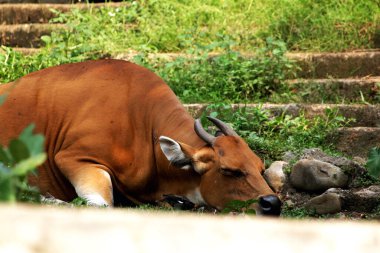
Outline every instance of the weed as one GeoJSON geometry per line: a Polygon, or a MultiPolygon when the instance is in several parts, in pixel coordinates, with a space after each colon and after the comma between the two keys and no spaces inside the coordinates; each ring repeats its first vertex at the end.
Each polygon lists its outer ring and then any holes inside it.
{"type": "Polygon", "coordinates": [[[72,204],[77,207],[84,206],[86,206],[84,207],[88,206],[88,203],[86,199],[79,197],[76,198],[70,202],[72,204]]]}
{"type": "Polygon", "coordinates": [[[313,213],[305,208],[301,207],[291,207],[285,203],[282,207],[281,215],[280,216],[284,218],[295,218],[299,219],[310,218],[313,214],[313,213]]]}
{"type": "Polygon", "coordinates": [[[375,178],[379,178],[380,174],[380,149],[379,147],[375,147],[371,149],[369,153],[368,158],[366,165],[367,170],[368,168],[368,173],[375,178]]]}
{"type": "Polygon", "coordinates": [[[251,205],[258,202],[256,199],[253,199],[245,201],[237,200],[233,200],[228,203],[227,204],[225,208],[220,212],[224,214],[233,213],[238,213],[249,214],[253,215],[257,213],[256,212],[254,209],[250,208],[251,205]]]}

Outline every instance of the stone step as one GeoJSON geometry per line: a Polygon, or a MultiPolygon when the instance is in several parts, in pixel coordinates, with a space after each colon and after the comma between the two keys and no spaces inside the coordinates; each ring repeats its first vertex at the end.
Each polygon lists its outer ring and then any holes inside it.
{"type": "MultiPolygon", "coordinates": [[[[264,110],[267,110],[274,115],[280,115],[284,113],[293,116],[297,116],[303,113],[306,118],[312,118],[316,116],[325,116],[329,112],[333,112],[336,110],[338,115],[342,115],[348,119],[354,119],[348,126],[353,127],[380,127],[380,105],[350,104],[352,105],[338,104],[272,104],[266,103],[264,104],[235,104],[231,105],[232,110],[241,107],[259,107],[264,110]]],[[[190,112],[193,117],[198,118],[207,110],[207,104],[185,104],[185,108],[190,112]]]]}
{"type": "Polygon", "coordinates": [[[0,25],[0,44],[5,46],[16,47],[31,47],[29,48],[40,47],[42,44],[42,40],[41,42],[40,37],[44,35],[48,35],[55,30],[64,28],[64,24],[20,24],[18,25],[0,25]]]}
{"type": "Polygon", "coordinates": [[[380,76],[374,76],[376,77],[360,78],[336,79],[305,79],[289,80],[289,86],[293,94],[297,96],[298,101],[304,103],[356,103],[360,102],[365,103],[380,103],[380,76]]]}
{"type": "MultiPolygon", "coordinates": [[[[279,115],[285,112],[294,116],[299,115],[301,111],[304,111],[306,117],[311,118],[318,115],[320,116],[325,115],[326,109],[337,109],[340,113],[346,117],[352,117],[356,119],[356,122],[353,122],[350,127],[343,127],[338,129],[330,138],[330,142],[336,149],[349,156],[356,156],[367,159],[369,150],[374,147],[380,147],[380,106],[354,105],[317,105],[295,104],[290,105],[270,104],[256,105],[258,104],[251,104],[247,107],[254,107],[261,106],[262,109],[268,110],[275,115],[279,115]]],[[[185,108],[196,118],[200,117],[206,110],[207,105],[199,104],[186,104],[185,108]]],[[[231,107],[236,109],[245,105],[235,105],[231,107]]]]}
{"type": "Polygon", "coordinates": [[[90,5],[85,3],[67,4],[52,4],[46,3],[42,4],[30,3],[24,4],[2,4],[0,8],[0,24],[19,24],[42,23],[48,23],[51,18],[55,17],[55,14],[50,10],[53,9],[57,10],[61,12],[67,12],[73,8],[83,9],[96,8],[103,6],[107,6],[116,7],[129,5],[129,3],[95,3],[90,5]]]}
{"type": "MultiPolygon", "coordinates": [[[[349,126],[340,128],[330,137],[330,142],[336,149],[349,156],[357,156],[366,159],[369,151],[373,147],[380,146],[380,105],[373,106],[371,105],[341,105],[299,104],[264,104],[260,105],[256,104],[242,105],[233,104],[232,107],[234,109],[245,106],[250,107],[260,107],[264,110],[268,110],[275,115],[280,115],[284,112],[297,117],[302,111],[307,118],[312,118],[316,116],[321,116],[326,115],[327,109],[338,110],[339,114],[349,118],[353,118],[357,121],[351,123],[349,126]]],[[[185,104],[185,108],[196,118],[200,117],[207,109],[207,105],[201,104],[185,104]]]]}
{"type": "Polygon", "coordinates": [[[345,154],[353,157],[356,156],[366,159],[368,155],[369,150],[374,147],[380,147],[380,127],[345,127],[340,129],[335,133],[334,133],[331,139],[331,143],[340,151],[345,154]]]}
{"type": "Polygon", "coordinates": [[[0,4],[67,4],[71,3],[78,2],[78,0],[0,0],[0,4]]]}
{"type": "Polygon", "coordinates": [[[303,78],[342,78],[357,77],[380,76],[380,50],[368,50],[364,51],[335,53],[289,53],[288,56],[298,62],[301,68],[301,69],[298,73],[298,77],[303,78]]]}
{"type": "MultiPolygon", "coordinates": [[[[297,76],[300,78],[324,79],[329,78],[351,78],[380,76],[380,50],[368,50],[364,51],[347,52],[337,53],[298,53],[290,52],[285,55],[299,64],[300,70],[297,71],[297,76]]],[[[159,58],[169,60],[173,60],[178,57],[190,57],[189,55],[178,53],[157,53],[147,55],[148,58],[159,58]]],[[[136,54],[126,53],[121,53],[114,56],[113,58],[129,60],[133,58],[136,54]]],[[[247,58],[254,57],[254,54],[242,53],[243,56],[247,58]]],[[[210,57],[215,57],[219,54],[210,54],[210,57]]]]}

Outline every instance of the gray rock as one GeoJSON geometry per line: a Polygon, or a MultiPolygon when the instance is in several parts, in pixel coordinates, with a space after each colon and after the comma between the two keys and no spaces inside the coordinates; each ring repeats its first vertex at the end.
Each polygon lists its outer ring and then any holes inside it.
{"type": "Polygon", "coordinates": [[[286,180],[286,176],[283,171],[283,167],[287,165],[287,163],[283,161],[274,161],[268,169],[266,169],[264,173],[264,177],[267,182],[272,189],[276,192],[280,192],[284,185],[286,180]]]}
{"type": "Polygon", "coordinates": [[[342,208],[341,200],[339,195],[335,193],[325,193],[323,194],[318,196],[311,199],[305,204],[305,208],[309,210],[314,211],[318,214],[332,214],[340,212],[342,208]]]}
{"type": "Polygon", "coordinates": [[[293,186],[295,188],[299,190],[314,191],[324,191],[330,188],[336,187],[337,188],[345,188],[348,182],[348,177],[340,168],[329,163],[324,162],[316,160],[302,159],[295,164],[290,175],[290,182],[293,186]]]}
{"type": "Polygon", "coordinates": [[[303,150],[302,154],[299,159],[314,159],[329,163],[334,165],[342,169],[349,178],[348,183],[348,187],[350,188],[354,187],[358,187],[362,185],[362,178],[367,178],[367,170],[364,165],[366,161],[359,160],[357,159],[353,160],[343,157],[337,157],[328,155],[323,152],[319,149],[315,148],[316,149],[307,149],[303,150]]]}

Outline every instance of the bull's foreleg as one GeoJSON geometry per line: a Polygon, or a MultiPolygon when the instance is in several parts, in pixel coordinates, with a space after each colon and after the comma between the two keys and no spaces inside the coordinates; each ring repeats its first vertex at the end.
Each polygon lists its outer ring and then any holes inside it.
{"type": "Polygon", "coordinates": [[[64,159],[60,159],[56,157],[56,162],[62,172],[72,184],[78,196],[86,200],[89,205],[98,206],[113,206],[113,194],[112,183],[111,178],[105,166],[99,164],[85,163],[86,164],[71,161],[64,159]]]}
{"type": "Polygon", "coordinates": [[[87,204],[97,206],[113,206],[113,195],[112,184],[110,176],[105,170],[96,166],[88,166],[79,170],[69,179],[76,191],[79,197],[84,198],[87,202],[87,204]]]}

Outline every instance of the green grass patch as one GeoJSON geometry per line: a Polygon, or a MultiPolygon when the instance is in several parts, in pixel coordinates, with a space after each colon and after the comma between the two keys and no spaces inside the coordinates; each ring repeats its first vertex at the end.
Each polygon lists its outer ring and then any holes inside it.
{"type": "Polygon", "coordinates": [[[162,52],[177,52],[187,50],[199,45],[225,41],[226,36],[235,41],[234,50],[241,51],[251,51],[264,44],[267,37],[283,40],[291,50],[322,51],[343,51],[353,49],[379,47],[378,42],[379,38],[380,8],[379,4],[371,0],[349,0],[345,1],[337,0],[325,0],[321,1],[305,0],[287,0],[283,1],[269,0],[227,0],[223,1],[211,0],[188,0],[184,1],[168,0],[162,1],[147,0],[143,1],[131,1],[127,6],[115,8],[107,7],[80,11],[75,10],[67,14],[62,14],[53,21],[67,23],[69,28],[67,33],[56,33],[51,40],[46,40],[49,44],[62,37],[71,41],[75,47],[91,47],[107,52],[131,49],[139,51],[162,52]]]}

